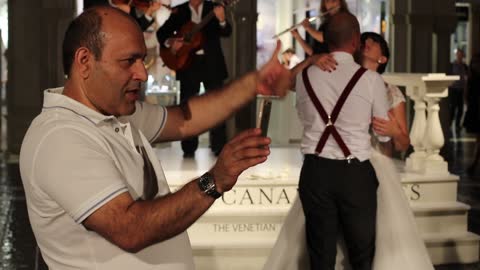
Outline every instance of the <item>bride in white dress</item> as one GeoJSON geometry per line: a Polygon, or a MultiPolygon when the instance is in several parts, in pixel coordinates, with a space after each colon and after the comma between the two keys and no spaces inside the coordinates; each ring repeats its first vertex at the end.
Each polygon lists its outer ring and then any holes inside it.
{"type": "MultiPolygon", "coordinates": [[[[392,160],[386,154],[391,154],[391,149],[383,147],[377,142],[372,142],[373,146],[372,155],[370,160],[375,170],[379,183],[377,194],[376,249],[373,266],[373,270],[430,270],[434,269],[424,243],[417,228],[411,208],[401,186],[399,174],[392,160]]],[[[303,270],[310,269],[308,253],[306,246],[305,219],[300,200],[297,195],[287,216],[274,246],[262,270],[303,270]]],[[[405,99],[399,88],[386,84],[390,105],[389,120],[373,119],[372,124],[373,130],[378,134],[392,137],[393,147],[398,151],[405,151],[409,145],[405,115],[405,99]]],[[[362,65],[366,68],[382,73],[388,61],[389,53],[387,44],[381,36],[375,33],[368,32],[362,34],[362,65]]],[[[351,269],[348,260],[341,235],[337,245],[337,262],[335,266],[336,270],[351,269]]]]}

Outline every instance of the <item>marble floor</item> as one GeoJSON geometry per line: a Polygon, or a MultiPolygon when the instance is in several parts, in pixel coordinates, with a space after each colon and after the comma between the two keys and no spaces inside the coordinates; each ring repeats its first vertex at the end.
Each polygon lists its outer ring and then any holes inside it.
{"type": "MultiPolygon", "coordinates": [[[[30,269],[35,270],[48,268],[38,259],[35,241],[29,223],[26,209],[24,193],[19,173],[18,160],[11,156],[0,155],[0,266],[0,270],[30,269]]],[[[458,187],[458,199],[472,206],[469,216],[469,230],[480,235],[480,168],[472,175],[466,174],[466,169],[472,158],[475,144],[473,138],[462,135],[458,139],[450,141],[447,146],[448,150],[449,168],[452,173],[457,174],[461,177],[458,187]]],[[[480,270],[480,263],[466,265],[444,265],[436,266],[435,270],[480,270]]],[[[195,160],[199,167],[206,167],[213,158],[208,149],[203,148],[199,151],[195,160]]],[[[171,146],[165,145],[158,149],[158,152],[167,153],[175,158],[181,159],[182,154],[177,143],[171,146]]]]}

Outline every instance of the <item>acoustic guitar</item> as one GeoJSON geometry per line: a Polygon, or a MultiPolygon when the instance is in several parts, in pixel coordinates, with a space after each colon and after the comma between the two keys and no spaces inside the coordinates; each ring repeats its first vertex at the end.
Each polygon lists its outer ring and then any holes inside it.
{"type": "MultiPolygon", "coordinates": [[[[191,63],[193,54],[201,48],[205,40],[203,33],[201,31],[215,15],[214,11],[212,10],[203,18],[201,22],[197,24],[191,21],[183,25],[177,33],[172,38],[183,39],[183,46],[178,51],[174,53],[168,48],[164,48],[160,47],[160,56],[167,67],[176,71],[180,71],[188,68],[191,63]]],[[[220,2],[224,7],[232,6],[240,0],[231,0],[229,1],[213,1],[216,2],[220,2]]]]}

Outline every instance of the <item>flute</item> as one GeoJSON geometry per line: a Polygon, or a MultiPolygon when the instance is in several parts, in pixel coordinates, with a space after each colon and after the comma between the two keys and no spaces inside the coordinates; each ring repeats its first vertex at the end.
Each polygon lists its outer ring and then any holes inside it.
{"type": "MultiPolygon", "coordinates": [[[[340,6],[336,6],[318,15],[318,16],[311,17],[307,20],[311,23],[332,12],[340,8],[340,6]]],[[[276,39],[280,36],[295,29],[296,29],[302,25],[302,23],[297,23],[289,28],[284,30],[277,34],[272,37],[272,39],[276,39]]]]}

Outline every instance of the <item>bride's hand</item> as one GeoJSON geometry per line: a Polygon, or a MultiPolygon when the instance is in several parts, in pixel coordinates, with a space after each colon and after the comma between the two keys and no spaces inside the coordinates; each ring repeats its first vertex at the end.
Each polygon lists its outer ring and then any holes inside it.
{"type": "Polygon", "coordinates": [[[315,54],[311,56],[310,56],[309,60],[311,64],[315,65],[321,69],[321,70],[331,72],[336,69],[336,67],[338,64],[331,54],[325,53],[323,54],[315,54]]]}
{"type": "Polygon", "coordinates": [[[375,133],[381,136],[387,136],[393,138],[401,134],[401,130],[395,118],[393,113],[389,111],[388,114],[388,120],[383,119],[375,117],[373,118],[372,122],[372,126],[375,133]]]}

